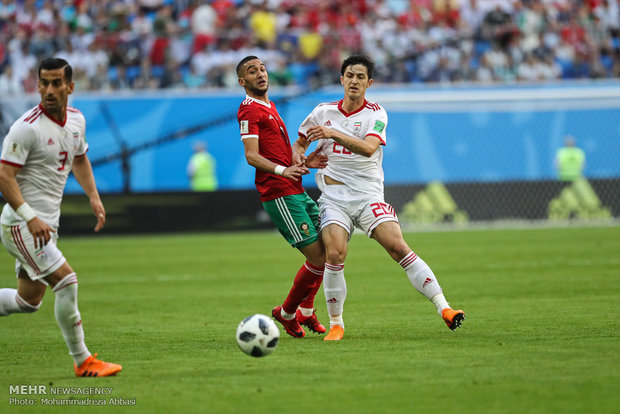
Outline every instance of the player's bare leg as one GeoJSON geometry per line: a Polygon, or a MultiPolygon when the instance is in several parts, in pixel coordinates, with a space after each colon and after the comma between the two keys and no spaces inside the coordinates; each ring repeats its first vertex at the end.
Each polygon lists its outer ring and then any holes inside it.
{"type": "Polygon", "coordinates": [[[455,310],[451,309],[434,274],[428,265],[412,251],[403,238],[400,226],[397,222],[384,222],[375,228],[371,236],[383,246],[393,259],[398,262],[405,271],[412,285],[435,305],[437,311],[449,328],[453,330],[460,326],[465,317],[465,313],[461,310],[455,310]]]}
{"type": "Polygon", "coordinates": [[[324,290],[328,312],[330,317],[330,331],[324,340],[338,340],[342,339],[344,332],[343,310],[347,292],[346,282],[344,275],[344,264],[347,254],[347,247],[349,235],[347,231],[342,227],[336,224],[331,224],[323,228],[321,235],[325,247],[326,257],[326,261],[323,282],[324,290]]]}

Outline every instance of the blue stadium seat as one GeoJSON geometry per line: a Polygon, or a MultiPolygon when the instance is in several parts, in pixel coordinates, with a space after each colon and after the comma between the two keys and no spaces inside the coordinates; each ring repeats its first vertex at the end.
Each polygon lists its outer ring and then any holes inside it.
{"type": "Polygon", "coordinates": [[[140,66],[128,66],[126,70],[126,76],[127,80],[131,83],[133,83],[136,78],[140,75],[140,66]]]}
{"type": "Polygon", "coordinates": [[[606,72],[606,76],[611,76],[614,63],[614,62],[613,58],[609,55],[602,55],[600,58],[600,62],[603,67],[605,68],[606,72]]]}
{"type": "Polygon", "coordinates": [[[562,79],[571,79],[575,77],[574,68],[572,62],[569,60],[559,59],[555,59],[556,63],[558,63],[561,68],[562,72],[562,79]]]}
{"type": "Polygon", "coordinates": [[[108,79],[113,82],[114,81],[116,81],[118,74],[117,68],[114,66],[110,66],[108,69],[108,79]]]}
{"type": "Polygon", "coordinates": [[[472,56],[469,61],[470,68],[473,70],[477,70],[478,69],[480,65],[478,56],[472,56]]]}
{"type": "Polygon", "coordinates": [[[151,67],[151,74],[152,76],[157,78],[160,79],[163,77],[164,71],[164,67],[161,65],[156,65],[151,67]]]}
{"type": "Polygon", "coordinates": [[[191,71],[189,65],[184,65],[179,68],[182,78],[185,78],[191,71]]]}
{"type": "Polygon", "coordinates": [[[475,40],[474,48],[474,52],[477,56],[481,56],[488,51],[491,47],[490,43],[486,40],[478,39],[479,40],[475,40]]]}

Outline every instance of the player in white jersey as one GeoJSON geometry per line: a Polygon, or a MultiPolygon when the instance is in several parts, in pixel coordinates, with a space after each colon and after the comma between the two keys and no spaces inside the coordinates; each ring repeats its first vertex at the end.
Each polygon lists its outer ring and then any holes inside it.
{"type": "Polygon", "coordinates": [[[412,251],[403,238],[398,219],[392,207],[384,201],[382,160],[383,156],[382,146],[387,144],[386,131],[388,120],[385,110],[379,105],[365,100],[366,89],[371,86],[374,64],[366,55],[354,55],[344,60],[341,69],[341,82],[344,88],[344,97],[341,101],[318,105],[299,127],[299,138],[293,146],[294,162],[300,162],[311,141],[318,141],[318,147],[328,158],[327,166],[316,174],[317,183],[322,193],[318,201],[321,220],[321,236],[326,248],[326,261],[324,275],[324,289],[330,321],[330,331],[324,340],[341,340],[344,334],[343,308],[347,290],[344,275],[344,264],[347,253],[347,245],[354,228],[358,227],[384,247],[391,257],[401,265],[413,286],[433,303],[449,328],[453,330],[461,325],[464,318],[464,311],[451,309],[434,274],[427,264],[412,251]]]}
{"type": "Polygon", "coordinates": [[[16,259],[17,289],[0,289],[0,316],[7,316],[13,313],[32,313],[39,309],[48,284],[55,294],[55,316],[74,362],[74,371],[77,376],[113,376],[123,368],[119,365],[98,360],[88,350],[85,344],[81,317],[77,305],[77,276],[57,246],[57,234],[62,196],[69,172],[73,171],[74,175],[90,200],[91,207],[97,219],[95,231],[99,231],[105,224],[105,211],[96,187],[91,165],[86,154],[88,147],[85,137],[85,118],[77,109],[68,106],[68,96],[73,92],[72,69],[64,59],[50,58],[42,61],[39,67],[39,78],[38,89],[42,100],[38,106],[28,111],[15,122],[4,139],[0,163],[0,191],[7,202],[0,217],[2,243],[16,259]]]}

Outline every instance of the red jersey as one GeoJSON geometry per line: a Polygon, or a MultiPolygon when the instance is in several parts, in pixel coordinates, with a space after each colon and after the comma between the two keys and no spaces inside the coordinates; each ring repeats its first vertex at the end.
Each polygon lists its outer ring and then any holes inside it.
{"type": "MultiPolygon", "coordinates": [[[[274,103],[270,101],[269,104],[246,95],[246,99],[242,102],[238,111],[238,117],[241,139],[247,139],[258,138],[259,154],[265,158],[279,165],[287,167],[292,166],[292,148],[285,125],[278,113],[274,103]]],[[[261,202],[269,201],[283,196],[299,194],[305,192],[300,181],[294,181],[282,176],[256,169],[255,182],[256,187],[260,194],[261,202]]]]}

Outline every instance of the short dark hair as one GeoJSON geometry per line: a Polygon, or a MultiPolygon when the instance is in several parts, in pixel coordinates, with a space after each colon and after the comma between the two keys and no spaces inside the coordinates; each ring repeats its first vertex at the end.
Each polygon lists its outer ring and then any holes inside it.
{"type": "Polygon", "coordinates": [[[38,75],[40,79],[42,69],[43,70],[53,70],[60,69],[64,68],[64,77],[67,83],[70,83],[72,80],[72,68],[66,60],[59,58],[47,58],[42,60],[39,66],[38,71],[38,75]]]}
{"type": "Polygon", "coordinates": [[[372,80],[375,65],[373,60],[368,56],[364,54],[356,54],[351,56],[350,56],[343,61],[341,68],[341,75],[344,75],[346,68],[353,65],[360,64],[366,67],[367,71],[368,78],[372,80]]]}
{"type": "Polygon", "coordinates": [[[238,77],[241,77],[243,69],[243,66],[248,62],[255,59],[260,59],[256,56],[251,55],[245,57],[237,64],[236,68],[236,72],[238,77]]]}

